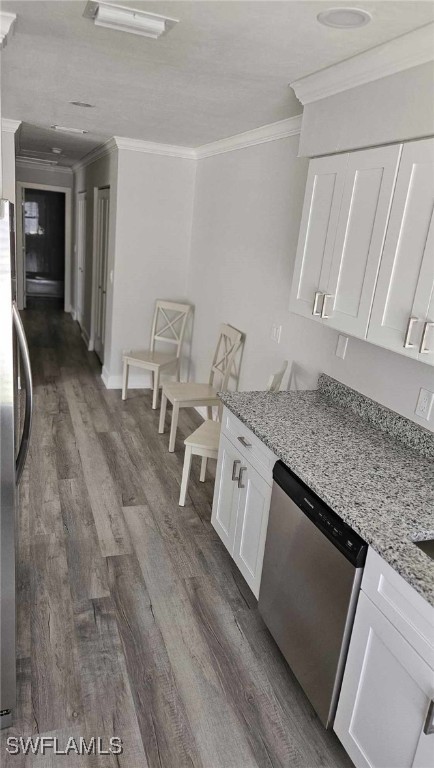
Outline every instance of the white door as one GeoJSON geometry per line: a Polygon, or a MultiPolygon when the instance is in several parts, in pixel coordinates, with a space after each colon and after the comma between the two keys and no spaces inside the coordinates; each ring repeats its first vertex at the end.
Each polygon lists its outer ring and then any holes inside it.
{"type": "Polygon", "coordinates": [[[258,599],[262,571],[262,567],[272,488],[249,463],[245,462],[240,465],[239,474],[240,478],[239,483],[241,492],[239,497],[233,557],[242,574],[254,594],[258,599]]]}
{"type": "MultiPolygon", "coordinates": [[[[428,768],[433,763],[424,764],[415,760],[425,747],[422,737],[430,701],[434,695],[434,672],[380,611],[362,591],[360,594],[334,727],[336,733],[357,768],[428,768]]],[[[430,749],[434,750],[434,736],[428,737],[432,740],[430,749]]]]}
{"type": "MultiPolygon", "coordinates": [[[[433,220],[434,198],[434,139],[410,142],[404,145],[390,218],[367,337],[370,341],[415,358],[419,357],[425,320],[429,319],[428,311],[434,283],[434,224],[433,220]]],[[[423,354],[420,359],[434,361],[434,354],[423,354]]],[[[430,341],[434,348],[434,340],[430,341]]]]}
{"type": "Polygon", "coordinates": [[[232,556],[233,554],[238,503],[240,492],[238,485],[238,478],[242,457],[225,435],[221,435],[219,449],[211,523],[232,556]]]}
{"type": "Polygon", "coordinates": [[[86,192],[82,192],[77,195],[77,222],[76,243],[77,255],[76,253],[77,263],[76,300],[76,309],[77,319],[80,325],[83,325],[84,305],[85,269],[86,257],[86,192]]]}
{"type": "Polygon", "coordinates": [[[320,319],[324,295],[327,291],[341,203],[346,169],[348,161],[348,154],[344,154],[310,160],[309,168],[297,250],[291,296],[290,310],[309,318],[320,319]]]}
{"type": "Polygon", "coordinates": [[[108,188],[98,189],[97,198],[96,223],[96,257],[95,261],[96,277],[95,325],[94,347],[96,352],[102,363],[104,362],[104,350],[106,307],[107,274],[108,252],[109,218],[110,192],[108,188]]]}
{"type": "Polygon", "coordinates": [[[349,155],[342,200],[332,261],[323,314],[326,323],[331,327],[362,338],[366,336],[375,288],[387,227],[402,145],[389,146],[354,152],[349,155]]]}

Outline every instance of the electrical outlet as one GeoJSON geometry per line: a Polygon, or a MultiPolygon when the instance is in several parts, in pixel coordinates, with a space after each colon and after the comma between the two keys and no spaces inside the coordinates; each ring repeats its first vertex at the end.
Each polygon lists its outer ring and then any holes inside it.
{"type": "Polygon", "coordinates": [[[348,341],[348,337],[339,334],[335,353],[336,356],[342,358],[340,359],[345,359],[347,349],[348,341]]]}
{"type": "Polygon", "coordinates": [[[280,343],[281,333],[282,327],[283,326],[274,324],[272,325],[271,334],[271,339],[278,344],[280,343]]]}
{"type": "Polygon", "coordinates": [[[415,411],[415,414],[421,418],[429,422],[432,407],[434,400],[434,393],[421,387],[415,411]]]}

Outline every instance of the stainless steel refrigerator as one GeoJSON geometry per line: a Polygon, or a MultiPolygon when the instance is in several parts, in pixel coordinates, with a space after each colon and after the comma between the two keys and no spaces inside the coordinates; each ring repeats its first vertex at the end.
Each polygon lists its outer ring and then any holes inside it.
{"type": "Polygon", "coordinates": [[[18,498],[18,487],[26,459],[30,437],[32,413],[32,380],[28,347],[23,327],[16,303],[16,280],[14,210],[13,204],[3,198],[0,202],[0,728],[11,726],[16,699],[16,651],[15,647],[16,623],[15,541],[16,533],[16,506],[18,498]],[[25,397],[19,397],[19,384],[25,391],[25,397]],[[20,413],[20,401],[25,400],[24,413],[20,413]]]}

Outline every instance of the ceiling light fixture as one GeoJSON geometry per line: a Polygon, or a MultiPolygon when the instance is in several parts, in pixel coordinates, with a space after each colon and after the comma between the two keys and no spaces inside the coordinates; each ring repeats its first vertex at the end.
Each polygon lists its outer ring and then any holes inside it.
{"type": "Polygon", "coordinates": [[[340,8],[332,8],[322,12],[317,15],[317,20],[324,25],[336,28],[345,29],[362,27],[369,23],[372,19],[371,15],[366,11],[361,9],[349,7],[342,7],[340,8]]]}
{"type": "Polygon", "coordinates": [[[62,132],[74,134],[87,134],[89,131],[81,129],[76,128],[72,128],[56,125],[51,125],[51,128],[60,132],[62,132]]]}
{"type": "Polygon", "coordinates": [[[94,108],[95,105],[88,103],[80,101],[72,101],[68,103],[70,104],[78,107],[85,108],[94,108]]]}
{"type": "Polygon", "coordinates": [[[57,147],[52,147],[52,153],[56,154],[60,154],[62,153],[62,149],[57,147]]]}
{"type": "Polygon", "coordinates": [[[156,39],[168,32],[179,20],[135,9],[104,2],[97,2],[90,0],[87,4],[83,15],[88,18],[92,18],[96,26],[106,27],[112,29],[148,37],[156,39]]]}

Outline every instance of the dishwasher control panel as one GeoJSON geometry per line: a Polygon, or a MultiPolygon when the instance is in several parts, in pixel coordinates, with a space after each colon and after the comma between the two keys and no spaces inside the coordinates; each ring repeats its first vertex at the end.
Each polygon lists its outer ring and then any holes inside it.
{"type": "Polygon", "coordinates": [[[307,516],[337,547],[357,568],[363,566],[366,558],[367,545],[355,531],[335,512],[321,499],[282,462],[278,461],[275,465],[273,472],[273,479],[293,500],[307,516]]]}

